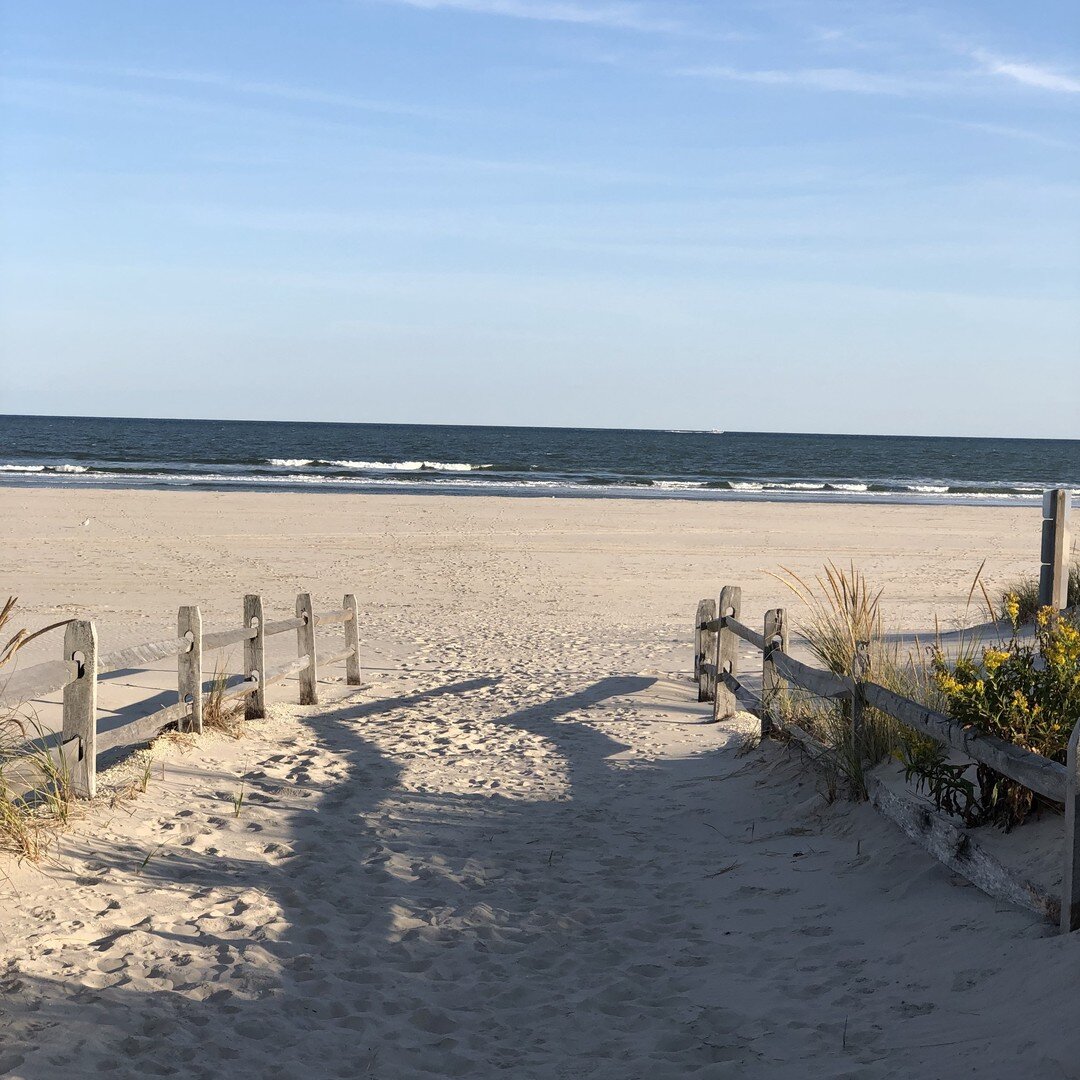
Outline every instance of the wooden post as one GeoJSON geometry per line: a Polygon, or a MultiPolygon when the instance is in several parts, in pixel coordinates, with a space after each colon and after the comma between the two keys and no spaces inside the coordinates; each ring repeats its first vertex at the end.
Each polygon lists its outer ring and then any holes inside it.
{"type": "Polygon", "coordinates": [[[62,743],[74,738],[80,739],[78,754],[69,779],[72,794],[92,799],[96,793],[96,719],[97,697],[97,641],[96,630],[93,621],[80,621],[70,622],[65,629],[64,644],[64,660],[77,663],[77,678],[63,689],[63,706],[62,743]]]}
{"type": "Polygon", "coordinates": [[[777,697],[785,685],[777,672],[772,655],[778,650],[787,652],[789,643],[785,609],[769,609],[764,615],[763,635],[764,645],[762,671],[762,736],[766,735],[773,725],[773,715],[779,716],[777,697]]]}
{"type": "Polygon", "coordinates": [[[1068,606],[1068,582],[1071,545],[1069,522],[1071,507],[1071,493],[1066,489],[1053,489],[1045,492],[1043,499],[1043,512],[1039,601],[1040,607],[1051,606],[1060,611],[1068,606]]]}
{"type": "Polygon", "coordinates": [[[852,674],[855,684],[850,704],[851,734],[853,760],[861,760],[863,749],[863,734],[865,701],[863,691],[863,684],[870,679],[869,640],[856,641],[852,674]]]}
{"type": "Polygon", "coordinates": [[[1080,928],[1080,799],[1077,794],[1080,787],[1080,763],[1077,744],[1080,740],[1080,722],[1073,729],[1068,745],[1067,761],[1064,842],[1064,868],[1062,888],[1060,919],[1061,933],[1067,933],[1080,928]]]}
{"type": "Polygon", "coordinates": [[[297,637],[298,657],[308,656],[309,664],[299,670],[300,693],[299,700],[300,705],[318,704],[316,647],[315,642],[315,623],[310,594],[302,593],[297,596],[296,607],[296,617],[304,619],[304,624],[297,629],[297,637]]]}
{"type": "Polygon", "coordinates": [[[203,729],[203,712],[202,629],[200,609],[196,606],[184,606],[179,609],[177,628],[179,637],[188,639],[191,644],[187,651],[178,654],[178,691],[180,703],[190,702],[192,709],[191,716],[180,729],[200,734],[203,729]]]}
{"type": "MultiPolygon", "coordinates": [[[[737,712],[737,702],[734,692],[723,681],[723,674],[737,675],[738,663],[738,638],[731,630],[722,627],[716,636],[715,651],[715,687],[713,721],[729,718],[737,712]]],[[[741,612],[741,588],[736,586],[724,586],[720,593],[717,616],[720,620],[729,617],[739,620],[741,612]]]]}
{"type": "Polygon", "coordinates": [[[245,720],[265,718],[265,644],[263,606],[261,595],[249,594],[244,597],[243,616],[244,626],[255,631],[255,636],[244,643],[244,678],[258,677],[254,689],[245,697],[245,720]]]}
{"type": "Polygon", "coordinates": [[[698,684],[698,701],[706,701],[705,694],[705,665],[707,658],[705,651],[705,623],[716,615],[715,605],[710,614],[710,606],[713,600],[698,600],[698,612],[693,624],[693,681],[698,684]]]}
{"type": "Polygon", "coordinates": [[[346,683],[350,686],[360,686],[362,681],[362,673],[360,655],[357,602],[354,594],[345,594],[342,606],[351,614],[344,624],[345,647],[354,651],[346,660],[346,683]]]}

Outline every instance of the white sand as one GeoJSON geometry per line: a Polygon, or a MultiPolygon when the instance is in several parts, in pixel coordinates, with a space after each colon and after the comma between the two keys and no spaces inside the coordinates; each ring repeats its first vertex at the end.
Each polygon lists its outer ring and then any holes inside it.
{"type": "MultiPolygon", "coordinates": [[[[273,610],[286,611],[301,584],[329,608],[348,587],[361,594],[369,684],[354,693],[329,683],[320,709],[280,705],[241,742],[206,735],[192,747],[158,745],[146,793],[86,808],[45,867],[11,867],[2,894],[6,963],[0,982],[0,1073],[32,1079],[57,1076],[478,1077],[1078,1077],[1080,1040],[1071,1021],[1080,937],[1059,938],[1028,914],[997,904],[938,866],[865,805],[824,804],[814,772],[779,745],[740,755],[749,724],[708,725],[686,677],[693,605],[726,581],[745,584],[747,622],[782,595],[762,571],[782,562],[809,570],[827,556],[854,556],[886,586],[900,624],[918,629],[935,609],[955,615],[984,554],[1002,580],[1037,557],[1037,514],[1025,511],[422,498],[0,491],[9,554],[33,624],[60,609],[99,612],[107,648],[167,634],[178,602],[200,602],[210,626],[232,625],[241,592],[259,587],[273,610]],[[69,541],[57,526],[90,515],[97,531],[69,541]]],[[[143,771],[136,758],[105,777],[120,789],[143,771]]],[[[102,684],[102,707],[137,689],[102,684]]],[[[169,687],[166,666],[142,683],[169,687]]]]}

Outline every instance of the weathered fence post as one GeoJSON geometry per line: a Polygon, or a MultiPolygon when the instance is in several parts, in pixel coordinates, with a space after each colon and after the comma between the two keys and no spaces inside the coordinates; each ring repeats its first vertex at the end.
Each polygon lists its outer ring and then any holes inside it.
{"type": "Polygon", "coordinates": [[[784,684],[777,672],[773,656],[777,650],[787,653],[789,641],[785,609],[771,609],[765,612],[763,630],[762,695],[762,736],[766,735],[772,727],[774,712],[779,716],[779,711],[776,700],[784,684]]]}
{"type": "Polygon", "coordinates": [[[77,678],[63,688],[63,701],[62,744],[77,737],[81,742],[68,780],[73,794],[93,799],[96,792],[96,719],[97,697],[97,642],[96,629],[93,622],[77,620],[66,625],[64,640],[64,660],[77,663],[77,678]]]}
{"type": "Polygon", "coordinates": [[[246,641],[244,647],[244,675],[246,679],[257,678],[254,687],[245,698],[245,719],[261,719],[265,717],[265,644],[263,606],[261,596],[256,594],[247,594],[244,599],[243,614],[244,627],[255,631],[254,636],[246,641]]]}
{"type": "Polygon", "coordinates": [[[183,606],[179,608],[177,628],[179,637],[187,639],[191,644],[186,651],[178,654],[178,693],[180,702],[191,702],[191,717],[181,725],[181,730],[198,733],[203,731],[202,652],[202,626],[200,609],[195,606],[183,606]]]}
{"type": "Polygon", "coordinates": [[[354,594],[345,594],[343,602],[343,606],[349,615],[344,624],[345,647],[352,650],[352,654],[346,659],[346,684],[352,686],[360,686],[362,681],[362,673],[360,655],[357,602],[354,594]]]}
{"type": "Polygon", "coordinates": [[[870,677],[869,640],[860,640],[855,643],[852,676],[854,684],[850,702],[851,733],[853,760],[861,760],[863,739],[865,701],[863,691],[863,685],[870,677]]]}
{"type": "Polygon", "coordinates": [[[1039,604],[1061,610],[1068,606],[1068,583],[1071,546],[1069,523],[1071,508],[1071,493],[1066,489],[1052,489],[1043,494],[1043,510],[1039,604]]]}
{"type": "MultiPolygon", "coordinates": [[[[714,721],[734,716],[737,711],[737,702],[734,691],[724,682],[724,674],[736,675],[738,664],[738,637],[723,625],[716,636],[715,653],[714,704],[713,717],[714,721]]],[[[741,613],[741,588],[736,586],[724,586],[720,593],[717,617],[722,621],[729,617],[738,621],[741,613]]]]}
{"type": "Polygon", "coordinates": [[[697,613],[697,623],[696,636],[697,654],[695,658],[695,677],[698,683],[698,701],[711,701],[710,689],[714,681],[710,676],[710,666],[714,658],[716,633],[708,628],[708,624],[716,619],[717,615],[715,600],[704,599],[699,602],[697,613]]]}
{"type": "Polygon", "coordinates": [[[302,593],[297,596],[296,607],[296,616],[304,620],[303,625],[297,628],[298,657],[308,656],[310,662],[299,671],[300,692],[299,703],[303,705],[318,704],[316,647],[315,642],[315,623],[310,594],[302,593]]]}
{"type": "Polygon", "coordinates": [[[1062,888],[1060,919],[1060,929],[1063,934],[1080,928],[1080,799],[1077,792],[1080,787],[1080,755],[1077,750],[1080,739],[1080,722],[1073,729],[1068,745],[1065,810],[1064,847],[1064,868],[1062,888]]]}

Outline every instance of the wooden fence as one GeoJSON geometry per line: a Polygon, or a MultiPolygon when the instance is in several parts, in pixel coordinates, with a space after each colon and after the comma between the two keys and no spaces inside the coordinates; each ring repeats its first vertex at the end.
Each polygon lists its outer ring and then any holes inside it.
{"type": "Polygon", "coordinates": [[[782,607],[765,611],[761,633],[741,622],[741,588],[728,585],[721,590],[719,601],[700,600],[695,621],[695,670],[699,700],[712,700],[714,721],[730,718],[740,706],[760,717],[763,736],[779,726],[818,759],[832,752],[797,725],[781,722],[776,709],[778,693],[788,684],[826,699],[846,702],[855,745],[865,709],[872,706],[973,761],[990,767],[1065,808],[1062,893],[1059,902],[1029,882],[1019,880],[975,844],[970,833],[913,800],[904,800],[872,775],[867,777],[867,792],[874,805],[943,862],[992,895],[1032,909],[1058,922],[1063,934],[1080,928],[1080,762],[1078,758],[1079,722],[1073,730],[1068,746],[1068,762],[1064,765],[996,737],[962,726],[958,721],[862,677],[866,670],[857,660],[860,678],[846,677],[802,663],[789,653],[787,615],[782,607]],[[761,652],[761,692],[758,696],[738,678],[738,646],[740,639],[761,652]]]}
{"type": "MultiPolygon", "coordinates": [[[[989,767],[1064,807],[1063,882],[1059,901],[1029,882],[1018,880],[974,842],[971,834],[919,803],[903,799],[872,774],[867,777],[867,793],[872,803],[939,859],[990,894],[1030,908],[1055,920],[1064,934],[1080,928],[1080,723],[1072,730],[1064,765],[991,735],[962,726],[958,721],[871,681],[863,654],[856,655],[855,677],[846,677],[802,663],[790,655],[786,611],[780,607],[765,612],[761,634],[741,622],[741,588],[725,585],[717,600],[700,600],[695,619],[695,677],[700,701],[713,701],[713,720],[731,717],[740,704],[761,718],[763,736],[780,723],[776,708],[778,693],[789,684],[823,698],[845,702],[855,745],[866,707],[875,708],[965,757],[989,767]],[[747,642],[762,653],[761,694],[756,695],[738,679],[738,640],[747,642]]],[[[1062,610],[1067,606],[1071,539],[1069,526],[1072,492],[1055,488],[1044,494],[1039,604],[1062,610]]],[[[832,751],[795,725],[788,723],[782,726],[817,759],[832,751]]]]}
{"type": "MultiPolygon", "coordinates": [[[[62,658],[17,671],[0,686],[0,708],[8,709],[63,690],[63,722],[58,744],[41,751],[56,770],[66,777],[74,795],[94,797],[98,756],[115,748],[146,743],[169,727],[201,733],[204,701],[203,662],[205,653],[243,643],[243,672],[240,681],[222,691],[223,701],[243,697],[246,719],[264,717],[266,687],[298,674],[300,704],[318,704],[318,668],[345,661],[347,685],[361,685],[357,604],[353,594],[345,595],[342,608],[319,615],[313,612],[310,593],[297,596],[294,617],[266,623],[260,595],[246,595],[243,606],[243,627],[204,634],[199,607],[179,608],[176,637],[134,646],[100,655],[94,621],[73,620],[65,628],[62,658]],[[97,731],[98,677],[112,672],[171,657],[177,656],[178,702],[114,728],[97,731]],[[265,639],[295,629],[298,657],[270,672],[265,669],[265,639]],[[338,624],[344,627],[343,649],[329,657],[317,658],[315,628],[338,624]]],[[[27,755],[27,771],[9,776],[9,786],[17,794],[41,785],[40,754],[27,755]]]]}

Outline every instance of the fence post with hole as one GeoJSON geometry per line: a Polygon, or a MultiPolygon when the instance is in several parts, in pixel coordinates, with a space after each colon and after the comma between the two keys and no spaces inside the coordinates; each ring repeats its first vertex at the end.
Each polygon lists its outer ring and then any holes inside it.
{"type": "Polygon", "coordinates": [[[1065,489],[1053,489],[1044,493],[1039,598],[1039,607],[1050,606],[1060,611],[1068,606],[1069,559],[1071,554],[1071,542],[1069,526],[1071,507],[1071,492],[1065,489]]]}
{"type": "Polygon", "coordinates": [[[344,624],[345,647],[352,650],[346,661],[346,683],[350,686],[360,686],[362,681],[362,673],[360,655],[357,602],[354,594],[345,594],[342,604],[348,615],[344,624]]]}
{"type": "Polygon", "coordinates": [[[202,626],[200,609],[196,606],[182,606],[178,614],[178,637],[185,639],[190,643],[186,651],[178,653],[178,685],[179,701],[191,704],[191,712],[187,721],[181,724],[181,730],[198,733],[203,731],[203,715],[202,626]]]}
{"type": "Polygon", "coordinates": [[[715,687],[713,721],[734,717],[738,707],[734,691],[724,680],[725,675],[737,676],[738,666],[738,639],[736,634],[724,625],[724,619],[731,618],[738,621],[741,613],[741,587],[724,585],[720,594],[717,613],[721,625],[716,637],[714,660],[715,672],[715,687]]]}
{"type": "Polygon", "coordinates": [[[96,628],[92,621],[75,620],[66,625],[64,640],[64,660],[76,664],[76,679],[65,686],[63,692],[63,705],[62,744],[78,737],[79,747],[69,778],[72,794],[92,799],[96,792],[96,741],[97,667],[98,661],[96,628]]]}
{"type": "Polygon", "coordinates": [[[297,637],[298,657],[308,656],[308,664],[300,669],[299,674],[300,689],[299,704],[304,705],[318,704],[316,647],[315,642],[315,622],[310,593],[302,593],[297,596],[296,607],[296,616],[304,621],[297,629],[297,637]]]}
{"type": "Polygon", "coordinates": [[[777,650],[787,653],[789,641],[785,608],[767,610],[764,617],[763,634],[764,646],[762,668],[762,736],[766,735],[772,727],[774,715],[779,716],[778,697],[783,688],[784,684],[777,671],[773,656],[777,650]]]}
{"type": "Polygon", "coordinates": [[[245,698],[245,720],[260,719],[265,718],[265,641],[262,596],[255,594],[247,594],[244,599],[243,614],[244,626],[255,634],[244,642],[244,677],[248,680],[255,680],[252,688],[245,698]]]}

